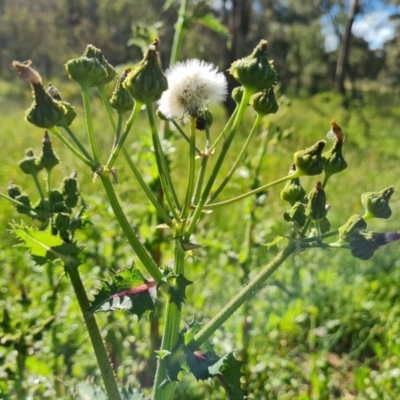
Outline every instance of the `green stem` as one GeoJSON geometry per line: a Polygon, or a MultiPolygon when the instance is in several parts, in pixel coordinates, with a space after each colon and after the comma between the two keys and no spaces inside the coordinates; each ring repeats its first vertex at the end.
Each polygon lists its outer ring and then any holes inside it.
{"type": "Polygon", "coordinates": [[[107,115],[110,123],[112,127],[114,132],[116,132],[116,125],[114,120],[112,116],[112,112],[110,104],[106,95],[105,89],[105,85],[99,85],[101,86],[97,86],[97,88],[98,90],[104,106],[106,110],[107,115]]]}
{"type": "Polygon", "coordinates": [[[192,341],[187,344],[189,348],[194,351],[198,349],[204,342],[208,340],[215,331],[220,328],[227,319],[247,300],[254,295],[254,294],[277,269],[295,250],[296,246],[294,241],[290,240],[289,244],[274,258],[253,278],[249,282],[245,287],[241,289],[237,295],[214,317],[195,335],[192,341]]]}
{"type": "MultiPolygon", "coordinates": [[[[171,120],[172,124],[173,124],[184,139],[190,144],[190,139],[182,129],[179,125],[180,124],[177,124],[175,120],[171,120]]],[[[200,149],[197,146],[195,147],[197,154],[201,155],[200,154],[202,153],[200,149]]]]}
{"type": "Polygon", "coordinates": [[[230,130],[232,125],[236,118],[239,108],[238,106],[237,106],[223,129],[215,141],[211,146],[209,149],[209,152],[212,153],[221,140],[225,135],[228,130],[230,130]]]}
{"type": "Polygon", "coordinates": [[[77,265],[66,265],[65,268],[67,273],[71,280],[72,285],[78,301],[87,329],[102,377],[109,400],[110,399],[121,400],[121,398],[116,379],[107,351],[94,315],[86,312],[90,307],[90,304],[79,273],[77,265]]]}
{"type": "Polygon", "coordinates": [[[241,200],[258,193],[263,191],[271,187],[286,181],[290,179],[293,179],[293,173],[292,175],[281,178],[273,182],[271,182],[256,189],[248,192],[236,197],[222,202],[204,205],[203,209],[209,209],[207,210],[213,209],[234,203],[241,200]]]}
{"type": "Polygon", "coordinates": [[[179,51],[181,47],[182,42],[186,25],[186,14],[189,2],[189,0],[181,0],[180,8],[178,14],[178,19],[175,26],[175,33],[171,53],[170,62],[170,66],[174,64],[177,60],[179,51]]]}
{"type": "Polygon", "coordinates": [[[218,188],[213,194],[210,199],[210,201],[215,200],[222,191],[231,178],[233,174],[236,170],[239,164],[243,159],[245,155],[249,145],[258,129],[261,124],[263,117],[264,116],[258,113],[255,121],[250,133],[247,138],[236,160],[225,178],[218,188]]]}
{"type": "Polygon", "coordinates": [[[207,152],[202,158],[202,159],[197,179],[193,196],[193,204],[197,204],[198,203],[203,184],[204,179],[209,156],[207,152]]]}
{"type": "MultiPolygon", "coordinates": [[[[171,352],[177,343],[178,339],[181,317],[181,306],[178,306],[175,302],[170,302],[167,307],[164,331],[162,340],[161,349],[171,352]]],[[[153,395],[152,400],[172,400],[175,388],[175,383],[171,383],[166,386],[160,387],[161,383],[166,379],[167,375],[165,361],[159,358],[153,390],[153,395]]],[[[175,240],[174,262],[175,260],[174,271],[175,274],[184,274],[184,265],[185,251],[182,246],[181,237],[177,237],[175,240]]]]}
{"type": "Polygon", "coordinates": [[[120,138],[116,144],[116,147],[114,147],[112,153],[111,153],[106,165],[106,169],[111,169],[112,166],[117,158],[119,152],[124,144],[126,138],[136,118],[140,111],[143,104],[139,102],[136,101],[135,104],[134,108],[131,114],[131,115],[126,123],[124,130],[120,138]]]}
{"type": "Polygon", "coordinates": [[[117,198],[109,176],[107,173],[103,172],[100,176],[111,206],[124,234],[131,246],[146,269],[156,282],[160,282],[163,277],[161,272],[142,244],[136,236],[129,223],[117,198]]]}
{"type": "Polygon", "coordinates": [[[51,212],[52,208],[50,192],[51,192],[51,169],[47,169],[47,178],[46,182],[47,186],[46,191],[47,189],[48,203],[48,211],[51,212]]]}
{"type": "Polygon", "coordinates": [[[122,126],[123,120],[123,113],[119,113],[118,116],[117,125],[112,149],[113,152],[120,140],[122,126]]]}
{"type": "Polygon", "coordinates": [[[95,139],[94,134],[91,115],[90,110],[89,87],[85,85],[81,84],[81,88],[83,100],[85,117],[89,139],[92,151],[93,157],[98,167],[102,165],[99,153],[95,139]]]}
{"type": "Polygon", "coordinates": [[[50,196],[48,202],[47,201],[40,183],[38,178],[38,174],[36,173],[37,174],[32,174],[33,179],[35,183],[37,189],[39,193],[40,198],[43,204],[46,208],[46,211],[50,211],[50,209],[51,209],[49,204],[50,200],[50,196]]]}
{"type": "Polygon", "coordinates": [[[196,143],[195,145],[196,137],[196,119],[193,117],[191,117],[190,122],[190,140],[189,159],[189,163],[188,180],[185,201],[183,209],[181,213],[181,218],[184,219],[187,217],[191,205],[195,182],[195,149],[196,143]]]}
{"type": "Polygon", "coordinates": [[[148,112],[148,116],[151,129],[154,149],[160,180],[165,196],[167,202],[172,213],[178,222],[180,218],[177,210],[180,209],[179,201],[178,201],[171,178],[169,173],[169,169],[161,144],[157,129],[155,123],[152,107],[152,103],[146,104],[146,108],[148,112]]]}
{"type": "Polygon", "coordinates": [[[87,165],[93,170],[94,170],[98,167],[98,163],[94,162],[92,158],[88,159],[81,153],[72,145],[70,144],[58,129],[54,126],[54,127],[47,129],[51,132],[77,157],[83,162],[87,165]]]}
{"type": "Polygon", "coordinates": [[[227,138],[224,143],[215,165],[208,180],[205,188],[200,198],[193,215],[189,226],[184,236],[184,241],[187,241],[193,232],[195,228],[203,210],[203,207],[206,202],[211,191],[216,178],[231,144],[239,126],[241,122],[249,100],[253,92],[244,89],[242,100],[239,106],[233,123],[229,134],[227,138]]]}
{"type": "Polygon", "coordinates": [[[84,156],[94,164],[95,164],[94,160],[86,149],[82,144],[80,141],[69,127],[70,126],[64,125],[66,126],[62,126],[77,146],[81,151],[84,156]]]}
{"type": "Polygon", "coordinates": [[[164,221],[164,222],[170,226],[172,225],[172,220],[168,215],[151,190],[145,182],[142,177],[140,173],[137,169],[129,155],[125,147],[123,145],[122,151],[127,162],[143,190],[153,205],[156,209],[160,216],[164,221]]]}

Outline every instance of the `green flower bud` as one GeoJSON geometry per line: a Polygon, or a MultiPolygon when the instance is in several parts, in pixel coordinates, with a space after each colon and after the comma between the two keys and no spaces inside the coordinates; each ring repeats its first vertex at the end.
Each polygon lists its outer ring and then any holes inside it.
{"type": "Polygon", "coordinates": [[[268,60],[267,47],[267,40],[261,40],[254,50],[251,55],[233,62],[230,69],[230,74],[245,87],[252,90],[255,93],[272,87],[276,82],[277,75],[273,67],[272,62],[268,60]]]}
{"type": "Polygon", "coordinates": [[[326,217],[323,218],[319,220],[320,233],[323,234],[330,231],[331,225],[331,224],[328,218],[326,217]]]}
{"type": "Polygon", "coordinates": [[[322,140],[318,142],[309,148],[299,151],[294,154],[294,163],[296,167],[296,172],[295,172],[297,176],[308,175],[317,175],[321,173],[323,169],[323,166],[321,154],[326,142],[322,140]]]}
{"type": "Polygon", "coordinates": [[[277,112],[279,108],[278,104],[275,97],[273,87],[272,88],[261,91],[263,92],[258,92],[252,96],[250,100],[250,104],[258,114],[264,115],[273,114],[277,112]]]}
{"type": "Polygon", "coordinates": [[[15,60],[12,65],[17,69],[21,76],[31,84],[33,89],[34,100],[30,108],[26,111],[25,115],[28,122],[41,128],[50,128],[56,125],[64,116],[67,112],[66,107],[52,98],[43,88],[42,81],[40,74],[29,66],[33,63],[31,61],[21,63],[15,60]]]}
{"type": "MultiPolygon", "coordinates": [[[[306,193],[302,186],[301,186],[299,178],[294,179],[289,181],[288,180],[280,194],[281,199],[290,203],[291,207],[297,202],[303,202],[306,196],[306,193]]],[[[295,168],[294,164],[289,172],[294,174],[295,168]]]]}
{"type": "Polygon", "coordinates": [[[63,212],[67,212],[69,211],[65,203],[64,198],[64,197],[60,191],[56,189],[53,189],[50,193],[49,198],[50,196],[50,201],[52,209],[52,211],[56,213],[63,212]]]}
{"type": "Polygon", "coordinates": [[[55,100],[59,102],[60,104],[64,105],[66,109],[66,113],[63,117],[57,124],[57,126],[69,126],[73,121],[76,117],[77,114],[74,107],[68,102],[62,100],[59,90],[50,83],[47,90],[48,94],[55,100]]]}
{"type": "Polygon", "coordinates": [[[355,230],[363,230],[367,228],[367,224],[363,218],[364,217],[362,217],[358,215],[354,215],[350,217],[350,218],[344,225],[339,228],[339,237],[340,241],[344,241],[347,242],[348,240],[349,235],[355,230]]]}
{"type": "Polygon", "coordinates": [[[244,90],[243,86],[237,86],[239,87],[235,87],[232,91],[232,99],[238,104],[240,104],[241,101],[243,96],[243,90],[244,90]]]}
{"type": "Polygon", "coordinates": [[[42,85],[34,85],[33,87],[35,99],[30,108],[25,113],[27,121],[32,124],[38,127],[46,129],[53,127],[59,124],[64,117],[67,113],[67,108],[60,102],[53,100],[44,89],[42,85]]]}
{"type": "Polygon", "coordinates": [[[307,219],[306,215],[305,214],[306,208],[304,204],[302,202],[298,201],[292,207],[289,212],[285,213],[284,216],[285,220],[288,221],[294,222],[296,223],[298,227],[303,227],[307,219]]]}
{"type": "Polygon", "coordinates": [[[56,231],[65,232],[69,230],[71,219],[69,215],[70,214],[62,213],[57,213],[53,221],[53,227],[56,231]]]}
{"type": "Polygon", "coordinates": [[[123,113],[132,110],[134,106],[134,100],[126,89],[123,85],[123,83],[128,75],[132,70],[131,68],[127,68],[121,75],[117,82],[110,101],[110,105],[119,113],[123,113]]]}
{"type": "Polygon", "coordinates": [[[150,103],[159,100],[162,94],[168,87],[167,79],[161,68],[158,52],[158,39],[149,46],[149,48],[145,54],[143,59],[128,75],[123,84],[133,98],[141,103],[150,103]]]}
{"type": "Polygon", "coordinates": [[[76,206],[79,198],[79,188],[77,179],[73,177],[68,177],[63,180],[63,185],[62,192],[64,196],[66,206],[70,208],[72,208],[76,206]]]}
{"type": "Polygon", "coordinates": [[[85,87],[90,87],[101,86],[112,81],[116,75],[115,69],[110,65],[101,52],[101,51],[92,45],[88,45],[85,50],[82,56],[76,59],[71,60],[67,62],[66,67],[70,78],[85,87]]]}
{"type": "Polygon", "coordinates": [[[38,164],[41,168],[45,168],[47,171],[51,171],[58,163],[59,165],[59,160],[58,158],[53,151],[53,150],[50,138],[47,132],[47,130],[44,134],[43,141],[42,152],[37,162],[38,164]]]}
{"type": "Polygon", "coordinates": [[[39,158],[35,156],[32,150],[33,149],[28,149],[24,158],[19,162],[19,166],[22,171],[26,174],[31,175],[37,175],[39,172],[43,167],[42,166],[38,164],[39,158]]]}
{"type": "Polygon", "coordinates": [[[310,192],[308,196],[308,202],[307,207],[305,212],[306,216],[313,220],[319,220],[325,218],[327,214],[326,199],[325,191],[319,181],[315,186],[310,192]]]}
{"type": "Polygon", "coordinates": [[[342,153],[342,149],[344,140],[344,135],[341,128],[336,123],[333,119],[331,125],[332,130],[329,132],[333,132],[336,138],[334,143],[330,150],[322,154],[323,168],[327,176],[330,176],[334,174],[342,171],[347,168],[347,163],[343,157],[342,153]]]}
{"type": "Polygon", "coordinates": [[[349,235],[348,240],[352,254],[355,257],[363,260],[367,260],[371,258],[376,250],[381,246],[400,239],[400,232],[393,232],[381,233],[358,229],[356,229],[349,235]]]}
{"type": "Polygon", "coordinates": [[[363,205],[366,211],[364,215],[364,219],[375,218],[379,218],[388,219],[391,215],[392,212],[389,205],[389,201],[391,197],[395,190],[393,186],[392,186],[377,192],[369,192],[362,194],[361,199],[363,205]]]}
{"type": "Polygon", "coordinates": [[[21,189],[19,186],[12,183],[10,183],[7,189],[8,193],[9,196],[13,199],[14,199],[18,196],[22,194],[22,190],[21,189]]]}
{"type": "Polygon", "coordinates": [[[204,110],[200,111],[196,118],[196,129],[197,129],[201,131],[205,130],[207,128],[205,127],[210,128],[213,122],[213,116],[211,112],[207,109],[208,110],[204,110]]]}
{"type": "Polygon", "coordinates": [[[19,201],[19,202],[24,204],[22,205],[16,205],[16,208],[19,213],[25,214],[29,214],[29,208],[31,208],[31,205],[29,197],[26,193],[23,193],[15,197],[15,200],[19,201]]]}

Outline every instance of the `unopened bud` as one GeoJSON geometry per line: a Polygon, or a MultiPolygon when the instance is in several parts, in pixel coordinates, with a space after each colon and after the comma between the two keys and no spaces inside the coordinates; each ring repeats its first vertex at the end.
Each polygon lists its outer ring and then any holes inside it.
{"type": "Polygon", "coordinates": [[[26,193],[23,193],[15,197],[15,201],[16,200],[23,204],[24,205],[16,205],[16,208],[19,213],[25,214],[29,213],[29,208],[31,208],[31,205],[29,197],[26,193]]]}
{"type": "Polygon", "coordinates": [[[162,70],[158,52],[158,39],[149,46],[149,48],[145,54],[143,59],[128,75],[123,84],[133,98],[143,104],[150,103],[159,100],[162,94],[168,87],[167,79],[162,70]]]}
{"type": "Polygon", "coordinates": [[[72,208],[76,206],[79,198],[79,188],[77,179],[72,177],[68,177],[63,180],[63,185],[62,192],[64,196],[66,206],[70,208],[72,208]]]}
{"type": "Polygon", "coordinates": [[[77,114],[74,107],[68,102],[62,100],[59,90],[50,83],[48,88],[47,91],[50,96],[61,104],[66,107],[66,112],[62,119],[57,123],[57,126],[69,126],[73,121],[76,117],[77,114]]]}
{"type": "Polygon", "coordinates": [[[123,83],[128,75],[132,70],[131,68],[127,68],[121,75],[117,82],[110,101],[110,105],[119,113],[123,113],[132,110],[134,106],[134,100],[126,89],[123,85],[123,83]]]}
{"type": "Polygon", "coordinates": [[[116,75],[116,71],[108,62],[103,55],[101,51],[92,45],[88,45],[85,50],[82,56],[76,59],[71,60],[66,63],[66,68],[71,79],[77,81],[81,86],[88,87],[102,86],[112,81],[116,75]]]}
{"type": "Polygon", "coordinates": [[[18,185],[11,183],[10,183],[7,189],[8,195],[13,199],[14,199],[18,196],[22,194],[22,190],[21,189],[18,185]]]}
{"type": "Polygon", "coordinates": [[[263,92],[258,92],[252,96],[250,100],[250,104],[258,114],[264,115],[273,114],[277,112],[279,108],[278,104],[275,97],[273,87],[272,88],[261,91],[263,92]]]}
{"type": "MultiPolygon", "coordinates": [[[[291,207],[297,202],[303,202],[306,196],[306,193],[303,187],[301,186],[299,178],[295,178],[295,179],[288,181],[283,189],[280,194],[281,199],[290,203],[291,207]]],[[[295,168],[294,164],[288,174],[294,173],[296,166],[295,168]]]]}
{"type": "Polygon", "coordinates": [[[354,215],[350,217],[350,218],[344,225],[339,228],[339,240],[347,242],[348,240],[349,235],[355,230],[363,230],[367,228],[367,224],[363,218],[364,217],[362,217],[358,215],[354,215]]]}
{"type": "Polygon", "coordinates": [[[306,215],[305,214],[306,209],[304,204],[303,203],[298,201],[292,207],[288,213],[287,211],[284,215],[285,220],[289,221],[294,222],[296,223],[298,227],[303,227],[307,219],[306,215]]]}
{"type": "Polygon", "coordinates": [[[344,158],[342,154],[342,150],[344,139],[344,135],[341,128],[336,123],[333,119],[331,122],[331,131],[334,135],[335,139],[334,143],[330,150],[322,154],[323,168],[327,176],[330,176],[334,174],[342,171],[347,168],[347,163],[344,158]]]}
{"type": "Polygon", "coordinates": [[[55,189],[54,189],[50,192],[49,196],[52,209],[53,212],[57,213],[64,212],[68,212],[68,209],[65,204],[63,195],[62,194],[59,190],[55,189]]]}
{"type": "Polygon", "coordinates": [[[235,87],[232,91],[232,99],[238,104],[240,104],[241,101],[243,96],[243,90],[244,90],[243,86],[237,86],[239,87],[235,87]]]}
{"type": "Polygon", "coordinates": [[[297,176],[307,175],[311,176],[320,174],[323,170],[323,166],[321,154],[326,142],[321,140],[309,148],[299,151],[294,154],[294,163],[296,167],[296,172],[295,172],[297,176]]]}
{"type": "Polygon", "coordinates": [[[325,191],[319,181],[315,186],[310,192],[308,196],[308,200],[307,207],[305,212],[306,216],[313,220],[319,220],[325,218],[327,214],[326,199],[325,191]]]}
{"type": "Polygon", "coordinates": [[[65,232],[69,229],[71,220],[69,214],[63,213],[57,213],[53,221],[53,228],[57,231],[61,232],[65,232]]]}
{"type": "Polygon", "coordinates": [[[400,232],[393,232],[381,233],[364,230],[355,229],[349,236],[348,240],[352,254],[355,257],[363,260],[367,260],[371,258],[376,250],[381,246],[400,239],[400,232]]]}
{"type": "Polygon", "coordinates": [[[47,132],[48,131],[45,131],[42,143],[43,144],[42,148],[42,152],[38,160],[38,164],[41,168],[45,168],[47,171],[51,171],[58,163],[59,165],[59,160],[57,156],[55,154],[53,150],[50,138],[47,132]]]}
{"type": "Polygon", "coordinates": [[[272,87],[276,82],[277,75],[273,67],[272,62],[268,60],[267,45],[267,40],[261,40],[254,50],[251,55],[233,62],[230,69],[230,74],[246,88],[251,89],[255,93],[272,87]]]}
{"type": "Polygon", "coordinates": [[[389,201],[391,197],[395,190],[393,186],[392,186],[377,192],[369,192],[362,194],[361,199],[363,205],[366,211],[364,215],[364,219],[376,218],[380,218],[387,219],[391,216],[392,212],[389,205],[389,201]]]}
{"type": "Polygon", "coordinates": [[[207,109],[205,110],[201,110],[197,116],[196,119],[196,129],[200,130],[201,131],[205,130],[206,128],[210,128],[213,122],[213,116],[211,112],[207,109]]]}
{"type": "Polygon", "coordinates": [[[27,121],[32,124],[41,128],[50,128],[56,125],[63,117],[67,112],[66,107],[52,98],[45,90],[42,84],[42,80],[39,73],[31,68],[31,62],[27,63],[21,63],[15,60],[12,65],[17,69],[21,76],[31,84],[33,89],[34,100],[30,108],[25,113],[27,121]]]}
{"type": "Polygon", "coordinates": [[[26,174],[31,175],[37,175],[39,172],[43,167],[44,166],[39,165],[39,157],[35,156],[32,150],[33,149],[28,149],[24,158],[19,162],[19,166],[22,171],[26,174]]]}

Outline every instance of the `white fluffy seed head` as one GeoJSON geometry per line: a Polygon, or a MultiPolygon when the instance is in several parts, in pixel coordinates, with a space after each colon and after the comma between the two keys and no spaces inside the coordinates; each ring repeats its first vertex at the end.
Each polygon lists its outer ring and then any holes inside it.
{"type": "Polygon", "coordinates": [[[169,119],[176,118],[182,118],[185,123],[190,116],[196,117],[199,111],[206,108],[207,104],[223,101],[227,93],[227,82],[225,76],[212,64],[196,59],[192,59],[184,62],[179,62],[175,64],[166,71],[166,75],[168,80],[168,90],[164,91],[159,102],[159,109],[161,113],[169,119]]]}

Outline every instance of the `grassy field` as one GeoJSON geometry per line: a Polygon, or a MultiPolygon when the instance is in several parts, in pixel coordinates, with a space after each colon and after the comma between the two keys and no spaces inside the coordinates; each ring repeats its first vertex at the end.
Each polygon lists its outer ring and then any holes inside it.
{"type": "MultiPolygon", "coordinates": [[[[395,400],[400,392],[400,270],[399,245],[395,243],[379,249],[370,261],[355,260],[347,251],[310,250],[298,254],[283,265],[261,291],[226,323],[212,339],[220,354],[236,348],[237,356],[248,362],[243,370],[247,378],[244,386],[254,400],[273,399],[372,399],[395,400]]],[[[1,250],[0,305],[2,312],[0,327],[0,399],[28,398],[37,399],[72,398],[76,383],[90,377],[98,382],[98,374],[73,293],[60,265],[54,263],[45,267],[35,266],[22,248],[15,247],[16,241],[7,228],[8,223],[22,219],[10,204],[1,198],[0,233],[3,245],[1,250]],[[32,335],[32,326],[56,314],[52,325],[39,335],[32,335]]],[[[350,167],[346,171],[331,178],[326,191],[331,208],[329,216],[333,228],[338,228],[353,214],[362,212],[360,197],[363,192],[379,190],[391,185],[400,187],[400,133],[397,128],[400,115],[400,101],[386,94],[369,93],[347,110],[340,109],[340,99],[331,93],[323,93],[310,98],[280,99],[283,105],[277,115],[267,120],[251,148],[243,167],[237,172],[221,198],[227,198],[249,187],[254,160],[264,136],[270,135],[262,170],[262,183],[285,176],[292,162],[293,153],[325,138],[333,117],[346,133],[344,155],[350,167]]],[[[281,186],[267,191],[264,205],[256,210],[251,231],[253,240],[243,269],[243,262],[251,201],[244,201],[214,212],[201,223],[195,240],[206,246],[190,257],[187,278],[198,283],[188,293],[184,314],[185,320],[209,318],[277,252],[262,245],[291,229],[282,216],[288,207],[279,197],[281,186]]],[[[53,179],[55,183],[74,171],[78,172],[82,193],[89,206],[91,225],[77,236],[78,243],[85,246],[85,260],[81,270],[89,293],[99,286],[99,278],[108,278],[108,270],[129,267],[134,257],[108,207],[100,184],[92,181],[91,172],[76,160],[54,138],[54,148],[62,161],[53,179]]],[[[155,356],[149,353],[149,334],[153,320],[131,318],[127,313],[98,314],[98,320],[121,381],[148,390],[155,356]]],[[[10,181],[20,184],[34,198],[34,184],[17,167],[27,147],[40,151],[43,131],[27,124],[22,117],[30,102],[23,84],[3,84],[0,98],[2,147],[2,167],[0,171],[0,191],[4,194],[10,181]]],[[[150,243],[155,240],[154,221],[148,206],[124,163],[120,161],[118,191],[132,224],[143,239],[150,243]]],[[[148,131],[143,118],[128,140],[128,149],[138,161],[146,181],[151,178],[152,168],[148,131]]],[[[183,373],[176,399],[224,399],[219,385],[200,382],[183,373]]],[[[177,138],[173,144],[172,164],[173,180],[180,188],[186,179],[186,143],[177,138]]],[[[94,99],[99,146],[105,159],[112,142],[107,122],[102,115],[98,100],[94,99]]],[[[389,220],[372,220],[371,229],[381,231],[399,230],[400,200],[395,192],[391,203],[393,214],[389,220]]],[[[250,129],[252,117],[250,112],[232,149],[232,161],[250,129]]],[[[171,257],[171,245],[167,239],[161,248],[163,264],[167,264],[171,257]]],[[[81,118],[72,124],[75,132],[84,139],[84,126],[81,118]]],[[[223,109],[217,109],[215,115],[216,133],[224,120],[223,109]]],[[[301,181],[307,192],[315,185],[316,177],[307,177],[301,181]]],[[[78,105],[79,98],[68,85],[68,92],[78,105]]]]}

